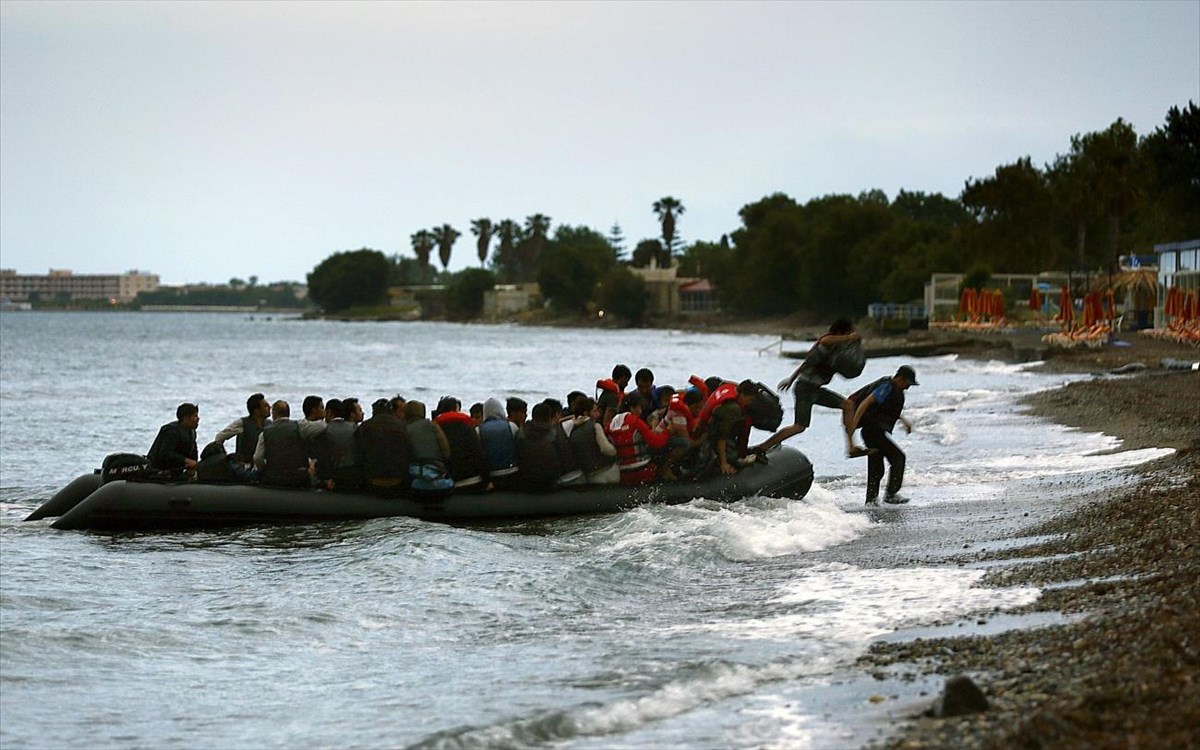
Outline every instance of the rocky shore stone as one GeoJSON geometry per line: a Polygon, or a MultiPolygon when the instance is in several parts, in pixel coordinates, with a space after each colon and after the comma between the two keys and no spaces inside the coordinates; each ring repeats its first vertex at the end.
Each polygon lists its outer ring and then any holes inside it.
{"type": "Polygon", "coordinates": [[[987,699],[982,691],[970,677],[963,675],[959,675],[946,680],[942,693],[934,703],[930,710],[929,715],[937,718],[956,717],[986,711],[989,706],[987,699]]]}

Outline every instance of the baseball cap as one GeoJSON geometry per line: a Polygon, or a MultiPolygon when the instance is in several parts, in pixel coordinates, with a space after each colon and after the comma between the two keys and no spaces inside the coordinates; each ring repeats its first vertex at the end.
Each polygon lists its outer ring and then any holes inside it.
{"type": "Polygon", "coordinates": [[[908,365],[904,365],[899,367],[896,373],[896,377],[903,377],[914,386],[919,386],[914,369],[908,365]]]}

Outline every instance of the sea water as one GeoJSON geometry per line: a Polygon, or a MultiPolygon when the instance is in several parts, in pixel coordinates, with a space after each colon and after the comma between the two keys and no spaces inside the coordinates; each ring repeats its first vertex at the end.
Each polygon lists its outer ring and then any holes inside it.
{"type": "MultiPolygon", "coordinates": [[[[657,382],[683,385],[691,374],[777,383],[798,362],[762,353],[770,337],[652,330],[597,330],[418,323],[340,323],[258,315],[114,313],[5,313],[0,316],[0,745],[6,748],[113,747],[822,747],[843,745],[854,706],[829,707],[824,688],[859,670],[851,665],[873,638],[895,629],[1033,601],[1038,590],[977,588],[982,569],[933,566],[860,567],[855,549],[899,542],[899,529],[950,503],[1043,501],[1059,478],[1092,477],[1160,455],[1162,451],[1120,452],[1115,438],[1067,430],[1019,413],[1017,397],[1076,377],[1037,374],[1021,366],[944,357],[914,361],[921,385],[908,391],[906,413],[915,431],[895,435],[908,457],[903,518],[863,512],[866,462],[845,460],[838,413],[817,407],[810,430],[790,442],[811,457],[818,479],[806,497],[643,507],[616,515],[459,527],[402,518],[179,533],[78,533],[20,520],[61,486],[116,451],[143,453],[182,400],[200,404],[200,443],[244,413],[244,399],[256,390],[298,406],[306,394],[374,400],[397,393],[433,405],[445,394],[469,403],[513,395],[531,402],[593,388],[619,362],[653,369],[657,382]]],[[[858,379],[831,384],[845,393],[895,370],[902,359],[876,359],[858,379]]]]}

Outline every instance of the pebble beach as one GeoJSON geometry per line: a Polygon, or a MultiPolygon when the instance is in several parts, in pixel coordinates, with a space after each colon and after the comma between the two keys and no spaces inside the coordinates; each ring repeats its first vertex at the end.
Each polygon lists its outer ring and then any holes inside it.
{"type": "Polygon", "coordinates": [[[1175,453],[1131,470],[1133,476],[1114,490],[1099,492],[1082,487],[1058,506],[1024,514],[1023,525],[1000,531],[1001,538],[967,540],[956,553],[940,557],[940,564],[985,567],[981,586],[1036,586],[1043,591],[1037,601],[1004,615],[1039,625],[987,633],[988,614],[948,637],[904,637],[877,641],[860,661],[864,674],[880,686],[867,712],[878,725],[868,747],[908,748],[1200,748],[1200,372],[1164,369],[1162,359],[1200,360],[1199,350],[1125,334],[1122,345],[1082,351],[1050,351],[1038,367],[1051,372],[1091,373],[1095,376],[1026,398],[1029,413],[1067,426],[1120,437],[1122,450],[1148,447],[1173,448],[1175,453]],[[940,719],[930,715],[944,679],[968,676],[986,697],[987,710],[940,719]],[[1110,373],[1132,362],[1138,370],[1121,376],[1110,373]]]}

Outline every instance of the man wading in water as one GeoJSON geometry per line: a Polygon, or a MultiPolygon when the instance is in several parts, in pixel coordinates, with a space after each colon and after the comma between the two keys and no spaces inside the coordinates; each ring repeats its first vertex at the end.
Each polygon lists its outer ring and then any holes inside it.
{"type": "Polygon", "coordinates": [[[850,427],[851,431],[861,424],[864,443],[872,450],[868,460],[868,475],[866,505],[877,505],[879,489],[884,471],[883,465],[885,458],[890,466],[884,503],[901,504],[909,501],[897,495],[902,486],[906,460],[905,454],[889,437],[897,421],[901,422],[909,434],[912,430],[912,424],[901,415],[905,401],[905,392],[909,387],[918,385],[913,367],[905,365],[899,368],[894,376],[881,379],[852,395],[849,400],[859,402],[850,427]]]}

